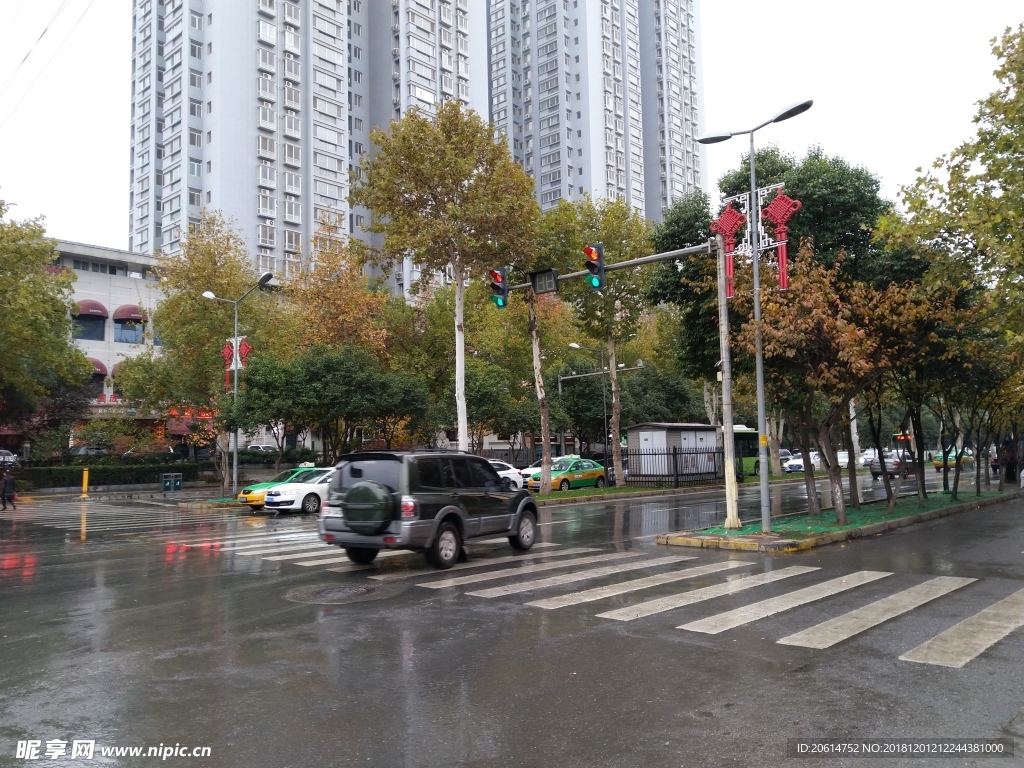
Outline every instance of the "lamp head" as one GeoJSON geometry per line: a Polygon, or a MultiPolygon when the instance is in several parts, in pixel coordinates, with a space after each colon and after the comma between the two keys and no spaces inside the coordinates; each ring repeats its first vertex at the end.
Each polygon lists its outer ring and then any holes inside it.
{"type": "Polygon", "coordinates": [[[733,137],[734,134],[730,132],[724,133],[716,133],[706,134],[696,139],[697,142],[703,145],[708,145],[726,141],[733,137]]]}
{"type": "Polygon", "coordinates": [[[571,348],[575,349],[579,349],[581,348],[579,344],[575,342],[571,342],[567,345],[571,348]]]}
{"type": "Polygon", "coordinates": [[[810,109],[813,104],[813,100],[808,100],[793,104],[785,108],[772,119],[771,123],[778,123],[803,113],[810,109]]]}
{"type": "Polygon", "coordinates": [[[213,292],[211,291],[206,291],[202,293],[202,297],[204,298],[213,300],[217,298],[213,292]]]}
{"type": "Polygon", "coordinates": [[[258,287],[264,287],[274,277],[273,272],[267,271],[261,274],[258,281],[258,287]]]}

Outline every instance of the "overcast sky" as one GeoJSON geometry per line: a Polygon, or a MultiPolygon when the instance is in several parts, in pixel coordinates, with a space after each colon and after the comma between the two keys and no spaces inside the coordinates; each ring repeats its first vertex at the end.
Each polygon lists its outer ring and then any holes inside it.
{"type": "MultiPolygon", "coordinates": [[[[1024,21],[1022,0],[858,0],[701,0],[705,118],[709,130],[742,130],[763,121],[794,100],[815,99],[814,109],[788,122],[767,127],[756,135],[759,147],[773,143],[799,156],[812,144],[870,169],[881,179],[883,195],[895,200],[900,185],[913,181],[915,170],[970,136],[977,101],[995,88],[989,39],[1024,21]]],[[[17,204],[16,218],[45,214],[51,236],[119,248],[127,247],[127,212],[131,17],[129,0],[0,0],[0,198],[17,204]],[[65,6],[9,86],[8,78],[61,6],[65,6]]],[[[714,195],[717,178],[738,164],[746,146],[745,137],[709,147],[707,175],[714,195]]]]}

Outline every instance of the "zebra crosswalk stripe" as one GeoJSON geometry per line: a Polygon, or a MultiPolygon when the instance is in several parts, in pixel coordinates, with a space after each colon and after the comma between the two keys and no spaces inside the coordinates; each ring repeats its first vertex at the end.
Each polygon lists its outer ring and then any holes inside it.
{"type": "Polygon", "coordinates": [[[651,576],[619,583],[566,594],[527,603],[527,605],[546,609],[554,609],[607,598],[673,582],[702,576],[727,570],[754,565],[751,561],[724,561],[651,576]]]}
{"type": "Polygon", "coordinates": [[[890,572],[868,571],[859,571],[846,576],[840,577],[696,621],[677,627],[679,629],[710,634],[715,634],[765,618],[769,616],[807,604],[892,575],[890,572]]]}
{"type": "Polygon", "coordinates": [[[973,578],[948,577],[937,577],[839,616],[778,640],[779,644],[819,649],[825,649],[889,620],[899,616],[975,581],[973,578]]]}
{"type": "Polygon", "coordinates": [[[274,561],[308,558],[331,551],[325,543],[321,542],[299,546],[295,546],[264,550],[256,552],[235,552],[228,550],[223,551],[224,555],[257,556],[265,560],[274,561]]]}
{"type": "Polygon", "coordinates": [[[694,559],[689,556],[667,556],[639,561],[600,567],[532,580],[475,591],[467,592],[470,596],[489,598],[509,595],[598,578],[632,570],[656,567],[694,559]]]}
{"type": "Polygon", "coordinates": [[[1024,590],[1020,590],[950,628],[899,657],[902,660],[957,668],[961,668],[984,651],[1024,624],[1024,590]]]}
{"type": "Polygon", "coordinates": [[[241,556],[259,556],[280,554],[302,550],[325,549],[328,545],[323,542],[310,540],[304,543],[274,545],[268,544],[261,545],[261,548],[251,550],[226,548],[222,550],[225,554],[233,554],[241,556]]]}
{"type": "Polygon", "coordinates": [[[722,583],[660,598],[598,614],[598,617],[624,621],[629,621],[722,596],[733,594],[737,592],[787,578],[819,570],[819,567],[801,566],[790,566],[782,569],[754,575],[749,575],[722,583]]]}
{"type": "Polygon", "coordinates": [[[608,554],[591,556],[511,568],[505,568],[494,571],[458,577],[447,578],[439,581],[420,583],[416,586],[434,589],[459,586],[466,584],[511,577],[526,574],[578,566],[593,563],[640,556],[641,552],[619,552],[608,554]]]}
{"type": "MultiPolygon", "coordinates": [[[[529,553],[474,560],[463,563],[458,563],[445,572],[449,573],[454,571],[478,568],[521,561],[533,561],[539,558],[546,559],[597,551],[593,548],[582,547],[565,549],[552,552],[536,553],[532,551],[545,545],[535,544],[529,553]]],[[[369,579],[385,582],[398,581],[437,573],[436,569],[427,567],[392,573],[372,575],[369,579]]],[[[559,546],[556,544],[548,544],[546,546],[559,546]]]]}

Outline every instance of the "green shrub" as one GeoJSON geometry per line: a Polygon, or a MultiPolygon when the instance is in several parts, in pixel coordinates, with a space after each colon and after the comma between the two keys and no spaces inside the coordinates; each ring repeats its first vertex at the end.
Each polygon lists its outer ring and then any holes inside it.
{"type": "MultiPolygon", "coordinates": [[[[194,481],[200,479],[201,472],[214,470],[214,462],[191,462],[167,465],[146,464],[110,466],[101,464],[90,467],[89,486],[159,483],[161,473],[181,473],[183,481],[194,481]]],[[[16,489],[34,488],[79,487],[82,481],[82,466],[58,466],[56,467],[29,467],[16,471],[16,489]]]]}

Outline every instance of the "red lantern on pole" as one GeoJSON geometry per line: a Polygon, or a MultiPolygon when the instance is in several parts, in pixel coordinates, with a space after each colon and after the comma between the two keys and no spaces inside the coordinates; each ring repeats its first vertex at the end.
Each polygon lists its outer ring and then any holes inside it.
{"type": "Polygon", "coordinates": [[[724,241],[725,251],[726,297],[731,299],[734,294],[734,264],[735,238],[736,232],[747,223],[747,216],[734,209],[730,201],[719,217],[711,223],[711,231],[722,236],[724,241]]]}
{"type": "Polygon", "coordinates": [[[782,291],[788,289],[788,255],[787,248],[788,228],[786,224],[793,215],[803,207],[801,202],[789,197],[780,189],[777,195],[768,206],[761,211],[762,217],[774,225],[775,238],[778,244],[779,287],[782,291]]]}

